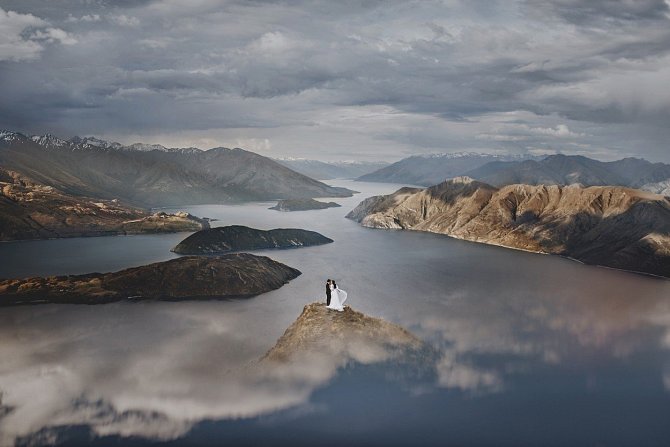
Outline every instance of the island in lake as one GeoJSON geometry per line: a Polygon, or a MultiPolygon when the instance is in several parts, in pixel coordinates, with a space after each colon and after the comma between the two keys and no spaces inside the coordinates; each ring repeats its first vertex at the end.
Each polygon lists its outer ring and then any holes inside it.
{"type": "Polygon", "coordinates": [[[0,280],[0,306],[24,304],[59,303],[88,304],[100,304],[130,299],[137,300],[175,300],[244,298],[261,294],[278,288],[300,275],[300,271],[266,257],[243,253],[216,257],[189,256],[109,273],[94,273],[79,275],[40,277],[0,280]]]}
{"type": "Polygon", "coordinates": [[[53,187],[36,182],[14,171],[0,168],[0,241],[91,236],[123,235],[130,234],[198,231],[209,227],[208,221],[183,212],[171,214],[160,212],[154,213],[120,204],[118,200],[95,199],[67,194],[53,187]]]}
{"type": "Polygon", "coordinates": [[[312,199],[288,199],[284,200],[279,200],[275,206],[268,209],[286,212],[295,211],[317,210],[335,207],[341,207],[341,205],[335,202],[323,202],[312,199]]]}
{"type": "Polygon", "coordinates": [[[223,253],[234,251],[241,251],[265,249],[293,248],[320,245],[334,242],[332,240],[316,232],[300,229],[285,229],[261,230],[239,225],[217,227],[196,232],[185,239],[172,249],[174,253],[189,255],[203,255],[223,253]]]}
{"type": "Polygon", "coordinates": [[[458,177],[426,189],[414,188],[403,188],[390,195],[367,198],[346,216],[368,227],[425,231],[444,234],[460,239],[543,253],[559,254],[587,263],[670,277],[670,198],[648,192],[623,187],[603,186],[583,187],[579,185],[557,186],[516,184],[499,188],[465,177],[458,177]]]}

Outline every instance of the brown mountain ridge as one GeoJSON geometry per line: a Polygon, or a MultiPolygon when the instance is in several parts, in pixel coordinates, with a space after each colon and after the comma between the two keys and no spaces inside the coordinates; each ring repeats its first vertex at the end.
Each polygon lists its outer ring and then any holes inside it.
{"type": "Polygon", "coordinates": [[[444,234],[461,239],[542,253],[556,254],[573,258],[586,263],[670,277],[670,199],[660,195],[623,187],[602,186],[584,187],[579,185],[557,186],[516,184],[499,188],[464,177],[458,177],[425,189],[403,188],[390,195],[371,197],[360,204],[346,216],[368,227],[425,231],[444,234]]]}

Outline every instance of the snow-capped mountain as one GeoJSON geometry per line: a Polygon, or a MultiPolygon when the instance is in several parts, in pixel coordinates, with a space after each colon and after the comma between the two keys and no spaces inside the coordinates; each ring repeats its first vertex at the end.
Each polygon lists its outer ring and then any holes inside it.
{"type": "Polygon", "coordinates": [[[108,149],[120,149],[124,147],[124,146],[117,142],[111,142],[101,139],[94,137],[83,137],[75,136],[68,141],[76,146],[83,147],[98,147],[108,149]]]}
{"type": "Polygon", "coordinates": [[[17,141],[22,139],[24,140],[28,138],[24,135],[20,133],[12,131],[4,130],[0,130],[0,141],[6,142],[10,142],[17,141]]]}
{"type": "Polygon", "coordinates": [[[41,136],[36,135],[29,138],[41,146],[47,148],[58,148],[67,146],[68,142],[50,134],[46,134],[41,136]]]}
{"type": "Polygon", "coordinates": [[[124,147],[124,149],[148,152],[149,151],[177,152],[184,153],[190,153],[201,152],[202,150],[198,148],[193,147],[181,148],[168,148],[162,145],[158,144],[135,143],[128,146],[124,147]]]}

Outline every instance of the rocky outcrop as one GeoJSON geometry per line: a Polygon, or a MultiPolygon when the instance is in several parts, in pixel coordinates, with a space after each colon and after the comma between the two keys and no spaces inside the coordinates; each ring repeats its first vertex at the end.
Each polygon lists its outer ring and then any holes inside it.
{"type": "Polygon", "coordinates": [[[104,200],[68,195],[52,187],[35,182],[15,172],[0,168],[0,241],[51,238],[149,233],[196,231],[210,227],[207,221],[183,212],[172,214],[160,212],[152,214],[140,209],[125,206],[114,200],[104,200]]]}
{"type": "Polygon", "coordinates": [[[602,187],[509,185],[500,189],[465,177],[459,177],[426,189],[404,188],[391,195],[369,198],[357,206],[347,217],[355,220],[368,227],[419,230],[445,234],[460,239],[538,252],[563,255],[588,263],[670,277],[670,199],[647,192],[620,187],[602,187]]]}
{"type": "Polygon", "coordinates": [[[339,312],[328,309],[324,303],[312,303],[305,306],[301,314],[267,353],[261,361],[270,362],[288,362],[299,358],[303,359],[310,354],[322,355],[330,359],[358,357],[379,361],[404,359],[409,355],[420,353],[425,355],[430,349],[419,339],[402,327],[378,318],[369,317],[346,306],[344,312],[339,312]]]}
{"type": "Polygon", "coordinates": [[[109,273],[94,273],[82,275],[38,277],[0,281],[0,305],[55,303],[100,304],[129,299],[136,300],[176,300],[240,298],[253,296],[277,289],[301,274],[300,271],[266,257],[242,253],[216,257],[185,257],[109,273]]]}
{"type": "Polygon", "coordinates": [[[287,212],[294,211],[318,210],[342,206],[337,203],[333,202],[323,202],[312,199],[287,199],[278,201],[274,207],[268,208],[274,210],[287,212]]]}
{"type": "Polygon", "coordinates": [[[265,249],[292,248],[320,245],[333,242],[333,240],[313,231],[298,229],[275,229],[266,231],[238,225],[219,227],[199,231],[186,238],[171,250],[179,254],[214,254],[235,251],[243,251],[265,249]]]}

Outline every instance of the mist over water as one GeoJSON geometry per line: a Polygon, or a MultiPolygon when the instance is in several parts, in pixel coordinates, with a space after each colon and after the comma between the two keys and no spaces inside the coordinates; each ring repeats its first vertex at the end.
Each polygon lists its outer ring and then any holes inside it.
{"type": "MultiPolygon", "coordinates": [[[[0,308],[0,445],[33,439],[76,439],[95,435],[100,443],[127,435],[140,444],[148,440],[168,442],[266,442],[302,444],[351,442],[384,444],[577,445],[666,445],[670,439],[670,281],[576,263],[565,259],[460,241],[436,234],[366,229],[343,217],[366,196],[393,192],[399,186],[334,180],[333,184],[361,191],[352,198],[336,199],[343,207],[313,211],[284,213],[266,209],[275,203],[181,207],[195,215],[219,219],[213,226],[239,224],[265,229],[293,227],[317,231],[335,240],[333,244],[292,250],[256,251],[302,271],[302,275],[280,289],[251,299],[230,301],[117,303],[97,306],[61,305],[0,308]],[[391,364],[343,364],[321,360],[299,370],[286,369],[267,375],[250,367],[272,346],[308,302],[323,300],[325,279],[332,278],[349,294],[348,304],[361,312],[400,324],[437,348],[439,358],[427,376],[402,376],[391,364]]],[[[0,278],[109,271],[177,257],[169,250],[187,234],[67,239],[0,244],[0,278]]]]}

